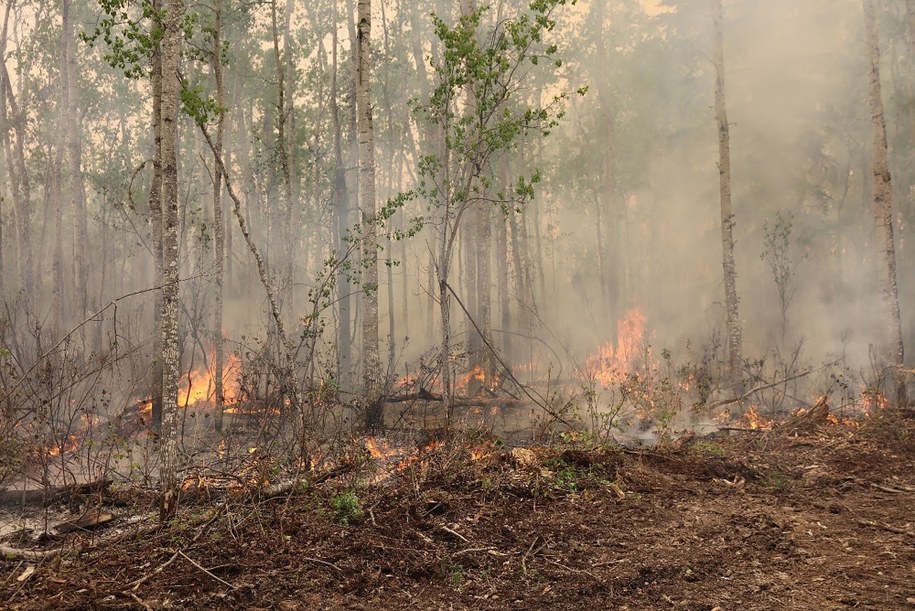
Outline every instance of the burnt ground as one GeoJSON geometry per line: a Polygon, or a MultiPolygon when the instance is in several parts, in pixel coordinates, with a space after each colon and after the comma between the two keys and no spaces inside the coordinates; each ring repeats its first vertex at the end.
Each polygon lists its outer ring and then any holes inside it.
{"type": "MultiPolygon", "coordinates": [[[[915,606],[915,418],[889,415],[868,420],[863,426],[823,425],[801,433],[786,426],[771,432],[749,432],[645,452],[588,446],[582,442],[546,448],[498,450],[478,441],[446,444],[376,484],[365,485],[365,472],[333,478],[272,499],[230,497],[219,503],[186,499],[178,518],[162,529],[147,523],[123,528],[117,536],[100,532],[67,535],[64,556],[0,562],[0,607],[14,609],[502,609],[787,609],[895,609],[915,606]]],[[[126,515],[124,491],[105,499],[111,513],[126,515]]]]}

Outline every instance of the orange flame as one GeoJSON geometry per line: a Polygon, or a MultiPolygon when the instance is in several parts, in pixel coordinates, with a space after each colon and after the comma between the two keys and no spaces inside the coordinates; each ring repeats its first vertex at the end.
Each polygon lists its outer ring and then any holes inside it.
{"type": "MultiPolygon", "coordinates": [[[[215,404],[215,380],[213,372],[205,368],[200,368],[182,376],[178,396],[178,407],[186,407],[201,404],[210,405],[215,404]]],[[[232,354],[227,356],[222,372],[224,403],[230,404],[235,402],[238,394],[237,374],[241,366],[239,358],[232,354]]],[[[211,363],[216,357],[210,357],[211,363]]]]}
{"type": "Polygon", "coordinates": [[[772,421],[761,416],[755,406],[751,405],[742,416],[742,420],[746,423],[747,427],[752,430],[772,430],[772,421]]]}
{"type": "Polygon", "coordinates": [[[410,455],[405,448],[392,446],[388,440],[371,437],[367,437],[364,443],[366,448],[373,459],[382,461],[381,471],[374,479],[375,483],[385,480],[394,474],[405,470],[409,467],[422,461],[429,453],[434,451],[440,444],[440,440],[434,439],[410,455]]]}
{"type": "Polygon", "coordinates": [[[72,452],[79,448],[79,441],[76,435],[71,434],[67,436],[67,438],[64,442],[52,447],[48,448],[46,452],[49,457],[55,457],[72,452]]]}
{"type": "Polygon", "coordinates": [[[593,373],[595,379],[607,388],[625,380],[628,374],[632,373],[639,357],[644,347],[646,316],[638,309],[631,309],[626,312],[626,317],[617,322],[617,346],[609,342],[599,348],[597,353],[588,357],[586,361],[589,372],[593,373]]]}
{"type": "Polygon", "coordinates": [[[477,364],[466,374],[460,379],[456,385],[456,389],[466,392],[468,386],[471,381],[477,381],[483,384],[486,380],[486,374],[481,365],[477,364]]]}
{"type": "Polygon", "coordinates": [[[857,408],[867,414],[872,413],[876,411],[885,409],[888,402],[886,396],[876,389],[866,387],[862,387],[859,398],[856,404],[857,408]]]}
{"type": "Polygon", "coordinates": [[[401,452],[391,446],[390,442],[386,440],[373,437],[367,437],[365,441],[365,446],[373,459],[381,459],[390,458],[399,455],[401,452]]]}

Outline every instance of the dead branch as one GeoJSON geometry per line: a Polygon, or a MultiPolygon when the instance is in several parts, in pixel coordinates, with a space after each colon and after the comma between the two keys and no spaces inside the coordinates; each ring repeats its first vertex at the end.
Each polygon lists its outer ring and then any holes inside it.
{"type": "Polygon", "coordinates": [[[539,397],[534,397],[529,387],[521,383],[514,375],[511,369],[479,327],[457,294],[449,284],[445,282],[445,285],[448,289],[470,321],[484,343],[503,368],[506,373],[528,398],[537,405],[558,422],[563,424],[573,430],[578,430],[578,427],[573,424],[561,415],[547,405],[547,400],[534,391],[539,397]]]}
{"type": "Polygon", "coordinates": [[[816,368],[801,372],[777,381],[758,386],[742,394],[732,398],[718,401],[714,403],[705,406],[709,409],[713,409],[727,405],[740,402],[748,398],[754,394],[804,377],[838,363],[838,361],[834,361],[816,368]]]}
{"type": "Polygon", "coordinates": [[[15,548],[0,544],[0,559],[5,560],[28,560],[33,561],[45,559],[49,557],[63,553],[63,548],[57,548],[50,550],[27,550],[15,548]]]}
{"type": "Polygon", "coordinates": [[[892,533],[904,535],[915,538],[915,532],[892,526],[878,523],[873,521],[863,520],[857,520],[857,524],[863,526],[881,529],[892,533]]]}
{"type": "Polygon", "coordinates": [[[915,488],[908,486],[898,486],[888,487],[873,483],[872,482],[871,486],[876,489],[886,492],[895,494],[910,493],[915,492],[915,488]]]}

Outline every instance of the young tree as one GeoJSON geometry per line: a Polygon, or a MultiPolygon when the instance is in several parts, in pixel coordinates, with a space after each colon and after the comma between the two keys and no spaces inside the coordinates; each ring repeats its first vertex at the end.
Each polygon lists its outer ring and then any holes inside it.
{"type": "Polygon", "coordinates": [[[885,335],[882,342],[887,363],[895,369],[893,376],[896,386],[896,404],[901,408],[907,405],[905,378],[901,370],[904,360],[904,350],[898,293],[893,220],[892,182],[888,164],[888,148],[885,117],[881,92],[879,31],[876,14],[875,0],[864,0],[865,33],[868,52],[868,95],[873,134],[872,190],[873,200],[873,212],[880,253],[880,284],[884,313],[885,335]]]}
{"type": "Polygon", "coordinates": [[[739,381],[742,358],[742,332],[739,314],[739,301],[736,283],[737,276],[735,263],[733,230],[735,222],[731,198],[731,176],[730,137],[726,102],[722,0],[712,0],[713,19],[714,59],[716,75],[715,104],[719,146],[719,188],[720,194],[721,228],[725,298],[728,367],[728,375],[734,383],[739,381]]]}
{"type": "MultiPolygon", "coordinates": [[[[483,15],[489,10],[485,6],[462,15],[453,28],[437,17],[433,17],[436,34],[442,45],[441,58],[434,62],[435,87],[428,103],[418,108],[443,135],[441,149],[420,158],[420,193],[427,197],[434,210],[434,223],[438,225],[438,251],[435,264],[438,285],[441,331],[440,371],[445,401],[450,413],[454,401],[450,368],[452,295],[456,294],[449,283],[453,253],[465,213],[475,205],[499,205],[506,210],[518,209],[533,197],[535,184],[540,178],[537,171],[522,177],[503,193],[492,196],[488,192],[494,174],[491,167],[498,153],[518,146],[528,134],[547,135],[561,113],[558,108],[565,96],[559,95],[546,105],[525,106],[516,98],[518,88],[541,61],[562,64],[555,56],[559,49],[543,40],[556,25],[552,16],[556,7],[567,4],[567,0],[535,0],[516,16],[501,20],[487,33],[481,32],[483,15]]],[[[492,338],[482,338],[491,345],[492,338]]]]}

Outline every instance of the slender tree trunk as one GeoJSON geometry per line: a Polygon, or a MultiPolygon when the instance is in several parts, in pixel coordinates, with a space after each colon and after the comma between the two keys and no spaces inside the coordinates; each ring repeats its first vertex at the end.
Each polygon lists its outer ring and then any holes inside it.
{"type": "MultiPolygon", "coordinates": [[[[224,385],[223,377],[224,367],[223,304],[225,257],[225,231],[222,196],[222,166],[216,162],[213,190],[213,216],[216,271],[215,284],[214,327],[215,349],[215,428],[220,433],[223,427],[224,385]]],[[[221,108],[225,105],[221,57],[222,49],[222,0],[215,0],[215,21],[213,35],[212,67],[216,86],[216,102],[221,108]]],[[[225,113],[218,118],[215,158],[222,159],[225,137],[225,113]]]]}
{"type": "Polygon", "coordinates": [[[348,255],[345,239],[349,226],[349,196],[347,187],[346,170],[344,165],[342,124],[339,107],[337,78],[338,70],[337,0],[332,0],[333,10],[331,87],[330,101],[334,130],[335,178],[334,196],[336,223],[336,258],[338,262],[338,269],[336,279],[338,303],[338,335],[337,339],[338,353],[337,373],[339,381],[344,388],[348,387],[351,381],[352,367],[352,343],[350,295],[351,291],[349,272],[342,262],[348,255]]]}
{"type": "MultiPolygon", "coordinates": [[[[77,75],[78,67],[75,48],[76,42],[74,31],[71,0],[63,0],[63,34],[66,53],[65,69],[69,119],[65,122],[67,138],[68,178],[68,191],[72,204],[73,226],[73,273],[74,295],[78,319],[82,320],[89,313],[89,295],[90,287],[86,251],[88,240],[88,224],[82,168],[81,128],[77,75]]],[[[96,345],[96,350],[102,348],[96,345]]]]}
{"type": "Polygon", "coordinates": [[[739,314],[739,302],[736,281],[733,228],[735,223],[731,199],[731,179],[729,127],[726,106],[722,0],[713,0],[714,60],[716,71],[716,80],[715,103],[719,145],[719,180],[723,261],[728,359],[727,364],[729,378],[735,383],[739,382],[742,359],[742,332],[739,314]]]}
{"type": "Polygon", "coordinates": [[[371,0],[358,0],[358,51],[356,80],[359,157],[359,205],[362,216],[363,240],[362,254],[363,258],[362,323],[362,347],[364,355],[363,382],[367,405],[366,428],[373,431],[383,425],[380,400],[381,384],[381,372],[379,350],[379,339],[377,243],[374,142],[373,115],[371,100],[371,0]]]}
{"type": "Polygon", "coordinates": [[[885,336],[881,342],[887,362],[894,369],[892,377],[896,384],[896,404],[900,409],[908,405],[904,374],[901,370],[904,362],[904,349],[899,305],[893,221],[893,204],[891,175],[888,166],[888,148],[885,117],[881,91],[879,29],[877,18],[878,0],[864,0],[865,25],[869,67],[869,102],[873,131],[873,202],[872,209],[879,242],[880,288],[884,311],[885,336]]]}
{"type": "MultiPolygon", "coordinates": [[[[17,180],[15,174],[15,170],[11,162],[9,128],[5,83],[0,77],[0,141],[2,145],[0,149],[0,173],[5,165],[8,169],[7,182],[11,188],[10,192],[14,194],[17,190],[15,185],[17,180]]],[[[0,300],[6,300],[6,266],[5,245],[3,239],[3,212],[7,189],[0,187],[0,300]]],[[[8,2],[4,14],[4,19],[0,36],[0,57],[5,57],[7,42],[9,18],[13,3],[8,2]]]]}
{"type": "MultiPolygon", "coordinates": [[[[488,204],[484,203],[479,209],[478,224],[479,234],[477,268],[477,275],[478,289],[477,293],[478,303],[478,324],[482,334],[482,338],[487,342],[492,343],[492,280],[491,275],[492,225],[492,215],[488,204]]],[[[490,381],[495,371],[495,358],[489,347],[482,346],[483,355],[482,362],[486,382],[490,381]]]]}
{"type": "Polygon", "coordinates": [[[59,168],[62,159],[56,153],[50,162],[53,166],[50,170],[49,180],[51,205],[53,209],[53,225],[54,229],[52,253],[52,275],[53,279],[51,308],[53,320],[53,333],[63,332],[66,325],[64,314],[67,299],[64,279],[63,258],[64,221],[63,216],[63,195],[61,189],[61,174],[59,168]]]}
{"type": "MultiPolygon", "coordinates": [[[[65,231],[63,210],[64,208],[62,184],[65,147],[65,128],[60,128],[54,131],[53,144],[53,154],[48,156],[49,166],[48,184],[50,204],[53,209],[53,228],[54,232],[52,256],[52,271],[53,277],[52,304],[53,322],[55,333],[64,333],[66,328],[65,312],[69,307],[64,278],[63,248],[65,231]]],[[[69,92],[66,83],[66,40],[62,31],[59,51],[58,98],[57,126],[64,126],[67,122],[67,112],[69,108],[69,101],[66,96],[69,92]]],[[[68,13],[69,6],[64,1],[63,12],[68,13]]],[[[63,19],[68,21],[68,14],[63,19]]]]}
{"type": "MultiPolygon", "coordinates": [[[[161,108],[162,96],[162,78],[161,47],[153,49],[151,74],[152,102],[153,143],[153,172],[148,199],[154,267],[154,286],[163,287],[165,274],[163,260],[163,221],[162,198],[162,112],[161,108]]],[[[161,431],[163,402],[162,389],[163,370],[162,317],[162,291],[157,289],[154,293],[154,331],[151,395],[152,408],[151,417],[151,425],[155,432],[161,431]]],[[[153,5],[155,11],[161,10],[161,1],[154,0],[153,5]]]]}
{"type": "MultiPolygon", "coordinates": [[[[19,267],[20,284],[29,298],[33,297],[34,274],[33,269],[34,265],[31,229],[31,188],[26,162],[25,149],[26,127],[26,107],[18,105],[5,62],[0,62],[0,76],[5,93],[6,103],[9,109],[9,119],[15,135],[15,145],[10,155],[15,158],[18,187],[14,204],[14,212],[16,220],[16,236],[19,267]]],[[[12,5],[8,4],[7,16],[12,5]]]]}
{"type": "Polygon", "coordinates": [[[179,286],[179,218],[178,195],[177,140],[179,80],[178,75],[181,41],[180,24],[184,8],[182,0],[167,0],[165,5],[164,32],[161,44],[161,140],[164,280],[162,290],[162,356],[163,370],[162,387],[163,405],[161,461],[161,498],[160,516],[163,521],[174,515],[177,509],[178,410],[177,405],[179,354],[178,328],[179,286]]]}

